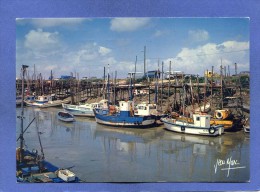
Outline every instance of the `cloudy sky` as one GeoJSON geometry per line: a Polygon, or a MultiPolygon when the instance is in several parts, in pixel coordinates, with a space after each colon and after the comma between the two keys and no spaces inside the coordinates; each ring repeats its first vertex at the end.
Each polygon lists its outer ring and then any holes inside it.
{"type": "Polygon", "coordinates": [[[90,77],[94,76],[99,77],[103,77],[103,68],[109,64],[111,73],[117,71],[118,77],[126,77],[129,71],[134,71],[135,61],[137,56],[137,71],[143,72],[144,54],[144,46],[146,46],[146,60],[147,70],[157,70],[158,64],[164,63],[164,71],[168,70],[170,61],[172,62],[172,70],[181,71],[190,74],[197,74],[202,75],[205,70],[211,70],[212,65],[218,73],[221,65],[230,67],[230,73],[234,75],[234,63],[238,63],[238,71],[242,71],[249,70],[249,18],[59,18],[46,18],[42,19],[16,19],[16,76],[20,78],[20,70],[22,63],[30,66],[29,71],[31,75],[35,64],[37,74],[41,73],[46,80],[49,76],[52,69],[55,78],[73,73],[79,74],[79,77],[90,77]]]}

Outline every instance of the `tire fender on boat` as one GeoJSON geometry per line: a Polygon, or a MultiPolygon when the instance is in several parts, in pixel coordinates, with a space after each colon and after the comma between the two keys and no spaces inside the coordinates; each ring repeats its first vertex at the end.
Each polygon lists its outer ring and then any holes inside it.
{"type": "Polygon", "coordinates": [[[181,131],[185,131],[185,126],[181,126],[181,131]]]}
{"type": "Polygon", "coordinates": [[[34,154],[38,154],[38,153],[37,149],[33,149],[32,152],[34,154]]]}
{"type": "Polygon", "coordinates": [[[223,115],[222,112],[218,111],[217,113],[216,111],[216,118],[219,119],[223,119],[223,115]]]}
{"type": "Polygon", "coordinates": [[[211,127],[210,129],[209,127],[209,132],[210,134],[214,134],[216,130],[215,128],[211,127]]]}

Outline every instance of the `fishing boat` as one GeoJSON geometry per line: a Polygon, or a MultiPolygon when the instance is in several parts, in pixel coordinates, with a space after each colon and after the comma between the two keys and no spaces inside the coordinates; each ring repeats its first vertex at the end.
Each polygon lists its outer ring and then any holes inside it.
{"type": "Polygon", "coordinates": [[[119,101],[119,111],[117,111],[115,106],[109,106],[108,109],[101,109],[97,108],[93,110],[95,115],[96,122],[102,124],[107,125],[124,127],[139,128],[146,127],[154,125],[155,121],[155,120],[151,115],[147,115],[143,116],[137,115],[134,114],[134,102],[132,101],[119,101]]]}
{"type": "Polygon", "coordinates": [[[63,100],[58,100],[55,95],[56,94],[52,94],[50,95],[46,95],[38,96],[35,100],[31,102],[32,101],[25,101],[26,105],[29,106],[33,106],[41,108],[45,108],[50,107],[60,106],[64,103],[68,103],[71,102],[67,99],[63,100]]]}
{"type": "Polygon", "coordinates": [[[57,170],[57,176],[62,179],[62,180],[66,182],[70,182],[75,181],[76,177],[76,175],[74,173],[67,169],[61,169],[57,170]]]}
{"type": "Polygon", "coordinates": [[[20,106],[22,102],[22,96],[18,95],[20,96],[16,96],[16,106],[20,106]]]}
{"type": "Polygon", "coordinates": [[[245,123],[244,121],[243,128],[245,133],[250,133],[250,125],[249,118],[246,118],[245,123]]]}
{"type": "Polygon", "coordinates": [[[193,123],[189,123],[188,121],[180,120],[174,119],[176,118],[166,117],[161,119],[164,124],[166,129],[172,131],[183,133],[199,135],[214,136],[220,135],[224,133],[224,129],[223,125],[215,125],[211,126],[210,123],[210,115],[205,114],[201,113],[203,114],[193,114],[193,123]]]}
{"type": "Polygon", "coordinates": [[[73,122],[74,120],[74,116],[71,114],[65,111],[59,111],[57,115],[59,120],[66,122],[73,122]]]}
{"type": "Polygon", "coordinates": [[[69,112],[75,116],[91,117],[95,117],[93,110],[93,109],[98,108],[107,108],[107,100],[101,100],[101,101],[97,103],[95,103],[87,104],[89,103],[77,105],[65,104],[63,103],[62,105],[63,109],[69,112]]]}
{"type": "MultiPolygon", "coordinates": [[[[36,125],[37,129],[38,136],[39,142],[41,149],[41,153],[40,155],[36,149],[30,150],[25,148],[24,141],[24,134],[34,120],[36,119],[36,124],[38,122],[36,117],[32,120],[28,127],[24,130],[24,104],[22,101],[21,106],[21,115],[17,117],[21,120],[20,134],[16,142],[20,141],[20,145],[16,150],[16,174],[17,182],[22,183],[40,183],[38,182],[47,183],[52,183],[75,182],[80,182],[79,178],[74,175],[74,177],[69,179],[64,178],[60,175],[56,173],[60,169],[56,166],[45,160],[45,157],[43,152],[43,148],[41,143],[40,134],[38,129],[38,125],[36,125]]],[[[23,64],[22,69],[23,73],[22,86],[22,100],[24,100],[24,76],[27,66],[23,64]]],[[[69,170],[70,169],[64,169],[69,170]]]]}
{"type": "Polygon", "coordinates": [[[159,120],[165,115],[157,110],[157,106],[158,105],[145,102],[143,102],[141,103],[137,105],[136,105],[135,109],[135,113],[134,114],[138,116],[152,116],[155,120],[157,125],[161,125],[163,123],[159,120]]]}

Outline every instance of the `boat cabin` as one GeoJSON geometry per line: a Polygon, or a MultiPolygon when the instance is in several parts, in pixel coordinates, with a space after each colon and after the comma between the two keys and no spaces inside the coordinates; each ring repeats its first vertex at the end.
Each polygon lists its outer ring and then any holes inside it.
{"type": "Polygon", "coordinates": [[[109,106],[108,100],[104,99],[99,102],[99,107],[104,109],[108,109],[108,104],[109,106]]]}
{"type": "Polygon", "coordinates": [[[193,114],[193,116],[194,126],[199,127],[203,127],[210,128],[210,120],[211,116],[210,115],[198,114],[193,114]]]}
{"type": "Polygon", "coordinates": [[[148,116],[152,114],[156,114],[156,104],[149,104],[145,102],[144,103],[138,104],[136,108],[137,110],[136,109],[135,115],[144,116],[148,116]]]}
{"type": "Polygon", "coordinates": [[[91,105],[92,109],[101,108],[101,103],[91,103],[91,105]]]}
{"type": "Polygon", "coordinates": [[[53,101],[57,99],[56,98],[55,94],[51,94],[53,95],[46,95],[38,96],[36,100],[34,100],[38,103],[45,103],[49,101],[53,101]]]}
{"type": "Polygon", "coordinates": [[[119,101],[119,110],[122,111],[133,111],[134,109],[134,102],[132,101],[119,101]]]}

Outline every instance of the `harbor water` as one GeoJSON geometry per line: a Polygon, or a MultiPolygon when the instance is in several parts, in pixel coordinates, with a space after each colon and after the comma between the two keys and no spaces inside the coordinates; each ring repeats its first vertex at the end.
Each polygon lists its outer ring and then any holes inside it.
{"type": "MultiPolygon", "coordinates": [[[[158,127],[142,129],[120,128],[105,126],[96,123],[94,118],[90,118],[76,117],[74,122],[70,123],[66,123],[57,119],[57,112],[63,108],[56,108],[40,109],[27,106],[24,110],[25,115],[24,128],[32,121],[36,114],[40,114],[26,131],[24,135],[25,140],[25,144],[28,149],[37,149],[39,154],[41,152],[37,134],[37,130],[39,131],[45,157],[46,160],[59,167],[64,168],[72,167],[71,170],[80,178],[85,182],[250,182],[250,141],[249,134],[242,131],[232,132],[226,132],[222,135],[217,137],[198,136],[181,134],[165,130],[163,125],[158,127]]],[[[20,130],[20,119],[16,120],[16,135],[19,136],[20,130]]],[[[16,109],[17,117],[21,112],[21,108],[16,109]]]]}

